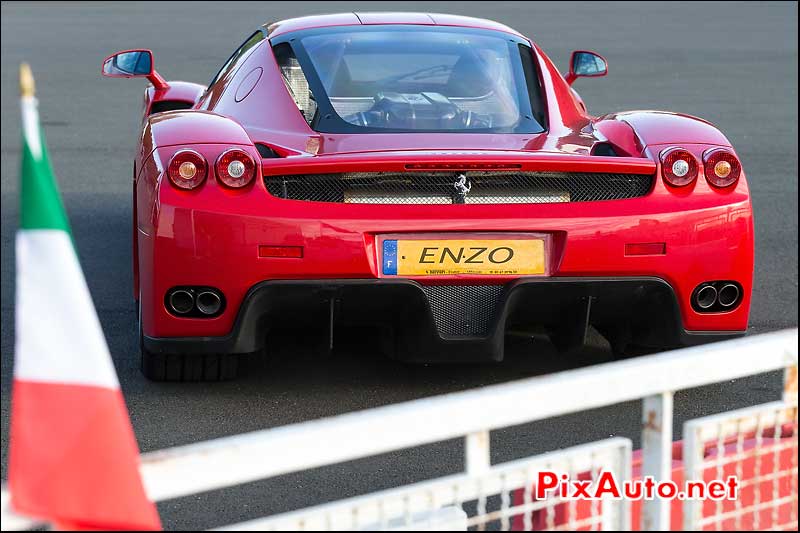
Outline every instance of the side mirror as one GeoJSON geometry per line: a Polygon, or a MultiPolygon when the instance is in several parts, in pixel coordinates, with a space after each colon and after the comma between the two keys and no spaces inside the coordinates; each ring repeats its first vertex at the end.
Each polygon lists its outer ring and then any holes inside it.
{"type": "Polygon", "coordinates": [[[608,69],[606,59],[594,52],[590,51],[574,51],[571,56],[570,65],[570,70],[565,78],[568,84],[572,84],[578,77],[599,77],[607,75],[608,69]]]}
{"type": "Polygon", "coordinates": [[[104,60],[102,68],[102,75],[110,77],[145,77],[150,76],[153,72],[153,63],[152,52],[149,50],[129,50],[115,53],[104,60]]]}
{"type": "Polygon", "coordinates": [[[137,49],[117,52],[104,60],[101,71],[103,76],[112,77],[132,78],[137,77],[146,77],[152,83],[156,90],[160,90],[167,89],[169,86],[165,80],[157,73],[153,66],[153,55],[151,51],[146,49],[137,49]]]}

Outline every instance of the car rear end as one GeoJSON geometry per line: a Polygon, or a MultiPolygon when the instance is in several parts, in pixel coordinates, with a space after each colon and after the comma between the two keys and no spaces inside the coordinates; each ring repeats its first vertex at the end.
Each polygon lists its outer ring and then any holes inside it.
{"type": "MultiPolygon", "coordinates": [[[[742,334],[747,328],[753,264],[753,222],[745,176],[722,194],[700,176],[689,193],[665,182],[659,158],[607,157],[541,152],[439,150],[358,153],[263,159],[254,186],[239,191],[207,179],[200,198],[163,183],[157,190],[159,208],[152,241],[139,260],[161,265],[140,279],[143,306],[153,311],[143,318],[144,347],[156,353],[249,353],[263,348],[268,333],[286,328],[318,330],[335,345],[337,332],[353,325],[379,330],[382,350],[401,360],[443,362],[502,360],[506,332],[523,329],[544,331],[565,353],[582,345],[589,327],[597,328],[619,351],[631,345],[665,348],[742,334]],[[176,290],[187,291],[195,303],[202,292],[217,294],[221,303],[214,314],[176,309],[171,303],[176,290]]],[[[222,147],[197,146],[208,161],[218,160],[222,147]]],[[[173,157],[168,148],[160,157],[173,157]]]]}

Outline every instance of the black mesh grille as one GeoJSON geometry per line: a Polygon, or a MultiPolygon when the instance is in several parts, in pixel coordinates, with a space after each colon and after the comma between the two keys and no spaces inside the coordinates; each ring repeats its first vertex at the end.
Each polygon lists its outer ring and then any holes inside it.
{"type": "Polygon", "coordinates": [[[286,199],[323,202],[389,204],[422,204],[485,203],[515,204],[598,201],[642,197],[650,191],[653,175],[594,173],[529,172],[481,172],[471,171],[462,173],[440,172],[357,173],[274,176],[264,177],[267,190],[274,196],[286,199]]]}
{"type": "Polygon", "coordinates": [[[439,335],[443,337],[479,337],[487,335],[492,324],[503,289],[502,285],[481,286],[473,285],[434,285],[422,287],[428,299],[439,335]]]}

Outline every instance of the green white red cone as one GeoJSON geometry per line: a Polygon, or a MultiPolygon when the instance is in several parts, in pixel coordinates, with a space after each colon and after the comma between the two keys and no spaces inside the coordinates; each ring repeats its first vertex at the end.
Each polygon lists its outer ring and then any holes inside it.
{"type": "Polygon", "coordinates": [[[9,486],[15,511],[52,522],[59,527],[89,529],[161,529],[156,507],[147,499],[139,473],[139,453],[111,357],[74,248],[68,220],[55,181],[40,127],[32,77],[26,64],[21,67],[23,142],[22,151],[20,228],[16,238],[16,341],[9,453],[9,486]]]}

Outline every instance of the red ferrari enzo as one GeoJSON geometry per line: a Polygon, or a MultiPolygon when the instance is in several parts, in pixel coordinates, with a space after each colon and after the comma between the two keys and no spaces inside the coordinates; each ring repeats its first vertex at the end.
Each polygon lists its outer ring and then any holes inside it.
{"type": "Polygon", "coordinates": [[[379,333],[363,337],[397,360],[428,362],[500,361],[503,357],[505,333],[511,330],[546,332],[556,347],[567,353],[583,345],[590,325],[619,353],[634,347],[668,348],[740,335],[747,329],[753,269],[753,221],[747,183],[738,157],[726,137],[709,122],[691,116],[658,111],[631,111],[593,117],[571,85],[577,77],[606,75],[606,60],[592,51],[573,52],[569,72],[563,76],[538,46],[509,27],[489,21],[450,15],[415,13],[349,13],[293,19],[259,27],[229,58],[207,86],[166,80],[155,71],[150,50],[123,51],[106,58],[101,71],[109,77],[147,77],[141,134],[133,171],[133,263],[144,375],[153,380],[216,380],[235,376],[238,355],[262,351],[275,331],[319,331],[330,349],[344,327],[379,333]]]}

